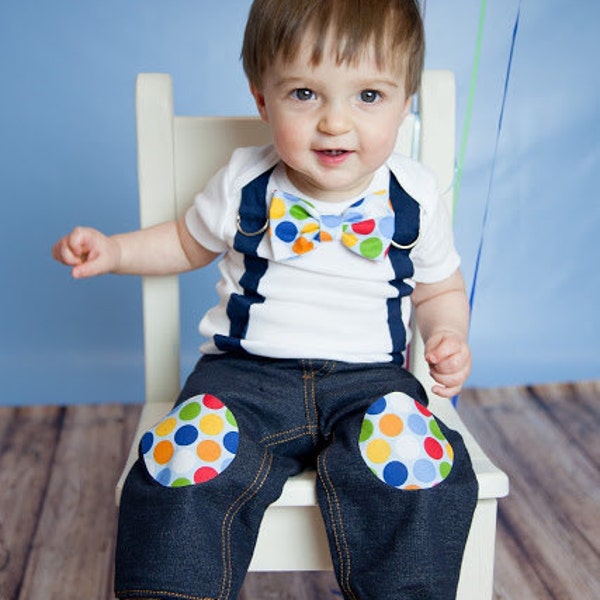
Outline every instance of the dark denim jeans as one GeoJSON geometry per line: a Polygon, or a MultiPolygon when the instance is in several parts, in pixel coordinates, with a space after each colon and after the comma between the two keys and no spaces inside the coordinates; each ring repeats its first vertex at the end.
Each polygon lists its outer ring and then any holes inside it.
{"type": "Polygon", "coordinates": [[[461,436],[441,423],[426,410],[427,397],[420,383],[409,373],[395,364],[351,364],[310,360],[275,360],[224,355],[203,357],[188,379],[172,414],[143,438],[139,458],[127,478],[121,501],[116,562],[116,594],[121,598],[234,600],[238,596],[252,553],[264,510],[278,497],[287,478],[312,465],[317,468],[317,490],[338,582],[346,600],[451,600],[455,597],[462,556],[477,498],[477,483],[461,436]]]}

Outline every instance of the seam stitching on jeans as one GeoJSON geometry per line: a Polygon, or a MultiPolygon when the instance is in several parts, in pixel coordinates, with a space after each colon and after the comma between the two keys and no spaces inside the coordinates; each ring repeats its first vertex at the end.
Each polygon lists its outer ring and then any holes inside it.
{"type": "Polygon", "coordinates": [[[312,372],[311,383],[311,394],[313,422],[308,424],[313,427],[312,432],[313,442],[316,447],[318,440],[318,425],[319,413],[317,405],[316,396],[316,385],[315,376],[320,370],[324,368],[325,362],[322,366],[318,371],[314,371],[314,366],[312,360],[309,360],[312,372]]]}
{"type": "Polygon", "coordinates": [[[242,507],[254,497],[263,486],[271,469],[273,459],[272,454],[264,449],[262,461],[252,482],[238,497],[229,507],[224,517],[222,525],[222,551],[223,575],[221,589],[219,596],[219,600],[223,600],[228,597],[232,586],[232,575],[231,538],[231,531],[235,517],[242,507]]]}
{"type": "Polygon", "coordinates": [[[308,435],[312,436],[315,430],[317,429],[315,425],[302,425],[283,431],[268,435],[259,440],[259,443],[270,446],[300,438],[308,435]]]}
{"type": "Polygon", "coordinates": [[[331,520],[333,534],[340,565],[340,570],[339,577],[341,589],[350,600],[357,600],[355,595],[350,586],[351,565],[350,554],[345,534],[339,501],[335,487],[330,477],[327,465],[326,458],[329,448],[320,455],[320,462],[323,469],[317,470],[327,498],[328,510],[331,520]]]}
{"type": "Polygon", "coordinates": [[[314,446],[316,446],[318,441],[318,425],[316,421],[317,412],[316,411],[315,388],[314,373],[312,360],[308,359],[308,368],[306,360],[302,359],[301,363],[303,371],[302,377],[303,381],[303,387],[305,410],[308,431],[310,431],[311,439],[314,446]]]}
{"type": "Polygon", "coordinates": [[[130,590],[126,590],[116,591],[115,594],[123,600],[130,598],[133,600],[136,598],[144,598],[139,594],[144,594],[148,596],[151,596],[155,594],[159,594],[162,596],[167,595],[171,597],[183,600],[216,600],[215,598],[202,596],[202,597],[161,590],[142,590],[132,589],[130,590]],[[131,596],[132,592],[136,596],[131,596]]]}

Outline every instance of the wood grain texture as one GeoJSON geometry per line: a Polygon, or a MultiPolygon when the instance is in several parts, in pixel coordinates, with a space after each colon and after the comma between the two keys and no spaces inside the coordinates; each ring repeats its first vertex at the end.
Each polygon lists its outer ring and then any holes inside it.
{"type": "Polygon", "coordinates": [[[48,482],[54,469],[54,458],[63,423],[65,410],[58,407],[29,407],[25,408],[1,408],[0,429],[0,526],[0,600],[12,600],[19,597],[25,571],[29,562],[36,553],[32,543],[38,529],[40,515],[46,502],[48,482]]]}
{"type": "MultiPolygon", "coordinates": [[[[600,435],[600,382],[464,391],[459,402],[459,412],[486,452],[511,478],[511,496],[500,501],[496,553],[495,600],[595,600],[600,597],[600,435]]],[[[140,406],[107,404],[99,406],[0,408],[0,600],[112,600],[113,559],[116,525],[113,490],[137,423],[140,406]]],[[[246,580],[239,600],[334,600],[342,598],[332,573],[251,573],[246,580]]]]}
{"type": "Polygon", "coordinates": [[[559,385],[530,388],[512,388],[497,390],[468,390],[462,395],[460,407],[463,418],[470,428],[477,433],[482,446],[496,464],[507,472],[511,481],[511,495],[499,503],[495,596],[499,600],[564,600],[579,599],[592,600],[600,597],[600,482],[598,467],[597,427],[600,404],[600,385],[594,381],[575,385],[559,385]]]}

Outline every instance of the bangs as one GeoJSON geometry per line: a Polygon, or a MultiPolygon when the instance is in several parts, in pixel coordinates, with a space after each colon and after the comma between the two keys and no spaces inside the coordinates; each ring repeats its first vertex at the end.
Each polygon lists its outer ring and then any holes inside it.
{"type": "MultiPolygon", "coordinates": [[[[392,34],[396,28],[387,15],[382,15],[374,5],[379,3],[375,2],[366,7],[366,3],[331,0],[327,2],[319,2],[312,13],[307,11],[303,14],[305,23],[297,22],[293,30],[283,39],[279,49],[281,58],[285,61],[292,60],[300,50],[301,44],[307,39],[312,41],[311,63],[317,66],[322,60],[327,44],[333,42],[327,49],[333,50],[337,63],[355,64],[361,60],[367,51],[374,50],[377,64],[381,67],[394,57],[394,39],[392,34]]],[[[389,8],[390,1],[380,3],[389,8]]]]}
{"type": "Polygon", "coordinates": [[[325,52],[333,51],[338,64],[356,64],[369,52],[373,52],[378,67],[391,66],[405,67],[408,93],[413,94],[418,88],[423,64],[424,38],[420,13],[415,0],[306,0],[300,1],[262,0],[259,10],[252,10],[249,19],[242,54],[246,75],[259,88],[263,71],[277,59],[288,63],[297,57],[304,43],[309,43],[311,63],[315,66],[321,63],[325,52]]]}

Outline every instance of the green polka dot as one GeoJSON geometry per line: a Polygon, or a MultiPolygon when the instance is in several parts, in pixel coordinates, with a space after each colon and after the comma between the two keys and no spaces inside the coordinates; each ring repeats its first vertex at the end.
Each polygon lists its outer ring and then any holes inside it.
{"type": "Polygon", "coordinates": [[[373,423],[369,420],[365,419],[362,424],[359,440],[359,442],[363,442],[369,439],[373,433],[374,429],[373,423]]]}
{"type": "Polygon", "coordinates": [[[383,249],[383,243],[379,238],[373,237],[365,240],[361,242],[360,247],[360,251],[361,255],[367,258],[372,259],[378,257],[381,253],[383,249]]]}
{"type": "Polygon", "coordinates": [[[303,206],[297,205],[295,205],[290,208],[290,215],[294,218],[298,220],[303,220],[309,217],[310,216],[307,210],[302,207],[303,206]]]}
{"type": "Polygon", "coordinates": [[[171,483],[171,487],[177,488],[178,487],[183,487],[191,485],[192,483],[189,479],[185,478],[182,477],[175,480],[171,483]]]}
{"type": "Polygon", "coordinates": [[[439,465],[440,475],[445,479],[449,474],[452,468],[451,464],[447,462],[444,462],[439,465]]]}
{"type": "Polygon", "coordinates": [[[237,427],[237,422],[232,412],[228,409],[226,409],[225,415],[226,419],[232,426],[237,427]]]}
{"type": "Polygon", "coordinates": [[[441,431],[437,422],[434,418],[430,420],[429,428],[433,436],[439,440],[445,440],[445,436],[444,435],[441,431]]]}
{"type": "Polygon", "coordinates": [[[200,404],[196,402],[192,402],[183,407],[179,413],[179,418],[183,420],[188,421],[193,419],[197,417],[201,412],[201,408],[200,404]]]}

